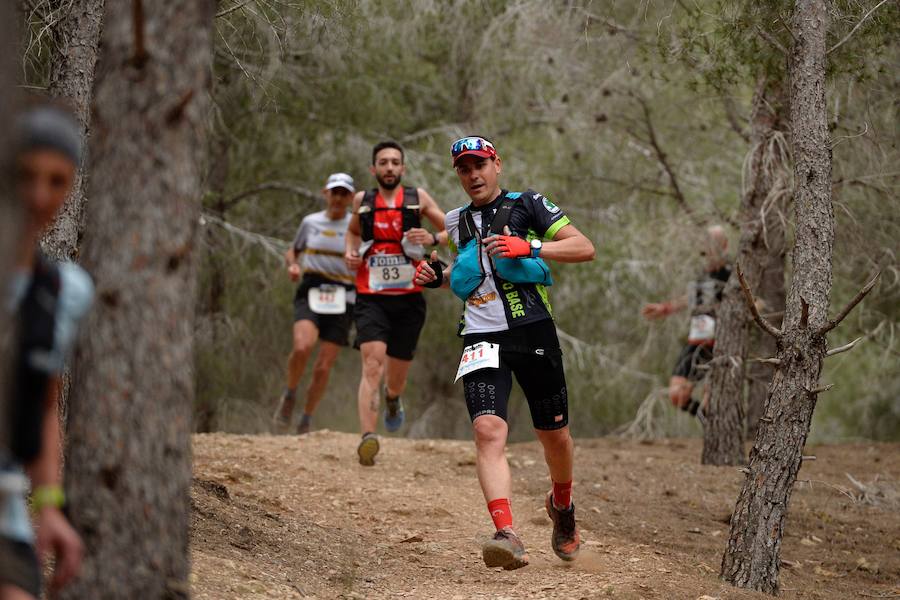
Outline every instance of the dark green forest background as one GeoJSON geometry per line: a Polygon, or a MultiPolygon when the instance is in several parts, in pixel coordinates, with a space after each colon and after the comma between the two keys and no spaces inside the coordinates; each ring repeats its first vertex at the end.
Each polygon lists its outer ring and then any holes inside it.
{"type": "MultiPolygon", "coordinates": [[[[390,137],[406,146],[407,184],[425,187],[445,211],[468,202],[450,166],[447,147],[454,138],[475,132],[493,138],[504,161],[503,184],[512,189],[534,188],[551,198],[595,244],[599,253],[593,264],[557,265],[551,296],[565,351],[573,433],[581,438],[623,430],[641,409],[642,418],[630,431],[656,435],[699,435],[699,424],[668,407],[663,390],[687,329],[685,317],[649,323],[638,314],[642,303],[676,296],[701,268],[699,247],[705,224],[724,223],[735,248],[738,236],[734,225],[749,145],[744,136],[754,86],[760,72],[779,72],[786,61],[772,44],[788,35],[777,19],[782,2],[571,2],[536,0],[385,0],[280,2],[223,3],[216,19],[212,125],[202,228],[203,252],[197,323],[197,429],[239,432],[264,432],[281,387],[291,338],[293,288],[279,258],[303,216],[322,207],[318,191],[331,171],[349,171],[360,189],[375,184],[368,172],[372,144],[390,137]]],[[[816,442],[858,439],[900,439],[900,216],[897,112],[900,87],[897,4],[882,7],[837,53],[827,90],[834,157],[836,231],[833,306],[845,304],[879,267],[884,271],[879,286],[829,340],[832,347],[865,335],[855,350],[828,359],[821,379],[836,386],[820,396],[810,437],[816,442]]],[[[468,437],[468,423],[459,388],[451,383],[461,346],[454,333],[461,303],[447,292],[428,292],[429,313],[407,391],[408,434],[468,437]]],[[[341,354],[314,427],[355,431],[359,355],[350,349],[341,354]]],[[[845,34],[860,20],[858,2],[836,2],[835,35],[845,34]]],[[[528,413],[518,395],[511,412],[514,440],[531,436],[528,413]]],[[[43,76],[39,56],[28,67],[37,86],[43,76]]],[[[791,210],[783,213],[790,237],[791,210]]]]}

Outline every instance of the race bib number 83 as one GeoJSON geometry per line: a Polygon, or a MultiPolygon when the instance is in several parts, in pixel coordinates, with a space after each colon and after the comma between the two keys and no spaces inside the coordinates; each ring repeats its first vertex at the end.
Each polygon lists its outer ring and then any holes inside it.
{"type": "Polygon", "coordinates": [[[415,270],[408,258],[403,255],[376,254],[368,257],[369,279],[369,288],[373,291],[378,291],[392,289],[412,289],[415,270]]]}

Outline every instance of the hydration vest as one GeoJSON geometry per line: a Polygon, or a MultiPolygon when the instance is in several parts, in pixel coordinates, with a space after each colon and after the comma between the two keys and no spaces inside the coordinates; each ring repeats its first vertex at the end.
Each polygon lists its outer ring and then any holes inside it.
{"type": "MultiPolygon", "coordinates": [[[[455,295],[464,301],[481,286],[487,276],[482,261],[483,248],[470,210],[467,206],[461,212],[459,223],[459,237],[457,257],[450,275],[450,286],[455,295]]],[[[511,258],[493,257],[494,273],[501,279],[511,283],[544,285],[549,287],[553,283],[548,265],[540,258],[511,258]]],[[[512,210],[521,193],[507,193],[498,207],[488,229],[489,235],[503,234],[504,228],[508,225],[512,210]]]]}
{"type": "Polygon", "coordinates": [[[16,315],[17,339],[12,388],[9,405],[10,447],[13,456],[23,464],[30,462],[40,454],[42,443],[42,431],[45,401],[53,370],[49,365],[55,341],[56,312],[60,290],[60,273],[57,265],[42,256],[38,255],[30,284],[16,315]]]}
{"type": "Polygon", "coordinates": [[[421,260],[424,256],[425,251],[423,246],[406,242],[405,239],[398,240],[378,236],[378,229],[375,225],[380,214],[400,211],[402,220],[402,230],[404,234],[411,229],[421,227],[420,206],[417,188],[403,186],[402,191],[402,203],[400,207],[390,208],[376,206],[377,189],[366,190],[358,211],[362,243],[360,247],[360,255],[364,256],[375,245],[379,243],[387,243],[397,245],[400,252],[412,260],[421,260]]]}

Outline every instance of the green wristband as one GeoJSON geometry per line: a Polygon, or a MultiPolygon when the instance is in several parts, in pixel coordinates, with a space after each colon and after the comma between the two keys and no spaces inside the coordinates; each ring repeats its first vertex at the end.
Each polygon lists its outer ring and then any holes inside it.
{"type": "Polygon", "coordinates": [[[62,508],[65,503],[65,495],[60,485],[43,485],[35,488],[32,493],[31,498],[31,507],[34,512],[38,512],[45,508],[49,507],[62,508]]]}

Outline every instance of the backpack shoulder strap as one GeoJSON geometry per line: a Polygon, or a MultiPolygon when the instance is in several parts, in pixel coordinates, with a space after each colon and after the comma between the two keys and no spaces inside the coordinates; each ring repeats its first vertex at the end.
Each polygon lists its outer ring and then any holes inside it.
{"type": "Polygon", "coordinates": [[[375,201],[377,190],[371,189],[365,191],[357,212],[359,218],[361,239],[364,241],[372,240],[374,232],[374,219],[375,201]]]}
{"type": "Polygon", "coordinates": [[[403,204],[402,227],[404,232],[410,229],[421,227],[420,204],[418,189],[414,187],[409,187],[403,186],[403,204]]]}
{"type": "Polygon", "coordinates": [[[498,207],[497,212],[491,223],[490,230],[491,234],[502,234],[505,227],[508,225],[513,207],[518,197],[510,198],[508,194],[502,201],[498,207]]]}
{"type": "Polygon", "coordinates": [[[470,210],[466,207],[461,209],[460,208],[459,231],[459,240],[458,247],[461,247],[467,243],[472,239],[476,237],[477,228],[470,210]]]}

